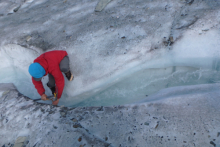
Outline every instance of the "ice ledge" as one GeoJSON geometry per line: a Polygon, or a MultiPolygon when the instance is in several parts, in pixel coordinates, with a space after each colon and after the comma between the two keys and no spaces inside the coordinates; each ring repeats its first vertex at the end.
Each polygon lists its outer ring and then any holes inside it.
{"type": "Polygon", "coordinates": [[[9,91],[0,97],[0,110],[1,114],[0,121],[0,143],[6,147],[12,145],[19,136],[26,136],[28,141],[26,146],[30,147],[47,146],[94,146],[98,147],[109,146],[150,146],[154,147],[187,146],[204,146],[211,147],[220,145],[220,109],[220,98],[219,100],[220,93],[218,89],[220,84],[191,86],[191,88],[198,89],[203,89],[203,86],[211,86],[213,90],[201,93],[186,94],[170,96],[165,99],[138,104],[112,107],[91,107],[77,108],[57,107],[50,105],[41,104],[34,102],[21,94],[10,84],[0,84],[0,91],[9,91]]]}

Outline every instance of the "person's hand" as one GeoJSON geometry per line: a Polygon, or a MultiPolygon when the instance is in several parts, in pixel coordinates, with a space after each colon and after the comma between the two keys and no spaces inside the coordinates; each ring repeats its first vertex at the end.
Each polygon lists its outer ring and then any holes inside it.
{"type": "Polygon", "coordinates": [[[41,99],[45,101],[46,99],[47,101],[47,95],[45,94],[44,93],[41,97],[41,99]]]}
{"type": "Polygon", "coordinates": [[[59,103],[59,99],[58,99],[51,104],[56,105],[59,103]]]}

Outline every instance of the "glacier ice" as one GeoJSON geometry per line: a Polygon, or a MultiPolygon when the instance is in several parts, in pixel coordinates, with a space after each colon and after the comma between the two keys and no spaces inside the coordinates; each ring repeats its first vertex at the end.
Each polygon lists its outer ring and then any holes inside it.
{"type": "MultiPolygon", "coordinates": [[[[58,0],[52,2],[44,0],[31,1],[1,1],[0,4],[5,4],[5,8],[1,10],[0,23],[1,30],[0,55],[0,83],[6,83],[10,82],[14,83],[20,92],[33,99],[39,98],[39,96],[30,80],[31,78],[27,71],[29,65],[37,56],[46,51],[57,49],[66,50],[70,57],[71,65],[71,69],[75,77],[73,82],[65,81],[65,87],[64,92],[59,105],[74,106],[81,106],[120,105],[136,102],[153,94],[162,89],[177,86],[213,83],[219,82],[219,51],[220,43],[218,2],[211,2],[207,1],[199,2],[194,2],[191,6],[181,1],[175,1],[171,0],[162,2],[158,0],[147,3],[142,0],[136,2],[120,1],[121,2],[112,1],[101,13],[93,12],[97,2],[88,0],[73,2],[68,1],[64,3],[58,0]],[[13,8],[8,4],[12,2],[15,7],[20,6],[18,11],[12,13],[13,8]]],[[[47,77],[44,77],[43,83],[47,83],[47,77]]],[[[45,85],[46,93],[51,93],[45,85]]]]}

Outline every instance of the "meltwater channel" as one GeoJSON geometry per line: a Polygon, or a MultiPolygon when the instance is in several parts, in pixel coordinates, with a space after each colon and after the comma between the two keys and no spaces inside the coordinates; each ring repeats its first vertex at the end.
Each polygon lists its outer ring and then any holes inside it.
{"type": "Polygon", "coordinates": [[[121,81],[110,86],[104,90],[88,98],[84,101],[72,106],[107,106],[118,105],[129,104],[137,102],[147,98],[149,96],[156,93],[160,90],[166,88],[179,86],[194,85],[203,84],[218,83],[220,80],[220,76],[219,67],[217,66],[210,69],[197,68],[193,67],[181,66],[171,66],[173,67],[161,68],[156,68],[144,69],[136,72],[128,76],[123,78],[121,81]]]}

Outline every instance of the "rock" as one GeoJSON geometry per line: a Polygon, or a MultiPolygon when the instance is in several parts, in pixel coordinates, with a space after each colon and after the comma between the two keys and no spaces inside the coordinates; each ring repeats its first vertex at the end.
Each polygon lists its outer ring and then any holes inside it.
{"type": "Polygon", "coordinates": [[[100,0],[97,5],[95,9],[96,12],[99,12],[103,10],[110,1],[111,3],[111,0],[100,0]]]}
{"type": "Polygon", "coordinates": [[[53,125],[54,129],[57,129],[58,127],[53,125]]]}
{"type": "Polygon", "coordinates": [[[210,141],[210,144],[214,146],[215,147],[216,147],[216,144],[212,141],[210,141]]]}
{"type": "Polygon", "coordinates": [[[150,123],[146,122],[143,124],[148,126],[149,124],[150,123]]]}
{"type": "Polygon", "coordinates": [[[17,12],[21,6],[20,4],[18,7],[17,7],[12,11],[17,12]]]}
{"type": "Polygon", "coordinates": [[[220,132],[218,132],[217,135],[218,138],[220,136],[220,132]]]}
{"type": "Polygon", "coordinates": [[[18,137],[14,145],[14,147],[23,147],[25,140],[26,142],[26,137],[18,137]]]}
{"type": "Polygon", "coordinates": [[[26,141],[26,137],[18,137],[15,143],[24,143],[26,141]]]}
{"type": "Polygon", "coordinates": [[[74,123],[73,128],[81,128],[83,127],[79,124],[75,124],[74,123]]]}
{"type": "Polygon", "coordinates": [[[74,121],[72,122],[78,122],[78,120],[74,118],[70,120],[74,121]]]}
{"type": "Polygon", "coordinates": [[[101,107],[96,110],[98,111],[103,111],[103,106],[101,106],[101,107]]]}
{"type": "Polygon", "coordinates": [[[209,29],[204,29],[201,31],[209,31],[209,29]]]}
{"type": "Polygon", "coordinates": [[[65,117],[66,113],[62,112],[60,113],[62,117],[65,117]]]}
{"type": "Polygon", "coordinates": [[[31,36],[27,36],[26,39],[27,42],[31,40],[32,37],[31,36]]]}
{"type": "Polygon", "coordinates": [[[186,3],[190,5],[195,1],[193,0],[186,0],[186,3]]]}
{"type": "Polygon", "coordinates": [[[158,121],[155,127],[155,130],[159,125],[159,121],[158,121]]]}
{"type": "Polygon", "coordinates": [[[82,140],[81,136],[80,138],[79,136],[78,141],[81,142],[82,140]]]}

